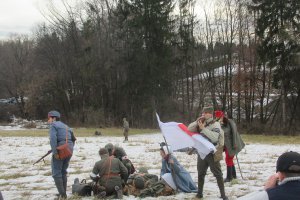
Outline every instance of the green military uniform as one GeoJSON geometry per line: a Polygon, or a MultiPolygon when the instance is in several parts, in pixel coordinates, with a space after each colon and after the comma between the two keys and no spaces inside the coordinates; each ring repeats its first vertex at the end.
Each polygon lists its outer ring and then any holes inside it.
{"type": "Polygon", "coordinates": [[[164,196],[174,195],[175,194],[175,190],[168,185],[164,180],[158,180],[160,181],[156,182],[148,187],[140,191],[139,197],[143,198],[151,196],[151,197],[164,196]]]}
{"type": "Polygon", "coordinates": [[[123,118],[123,126],[124,132],[123,132],[125,139],[125,141],[128,141],[128,136],[129,128],[129,124],[127,120],[125,119],[127,118],[123,118]]]}
{"type": "Polygon", "coordinates": [[[134,173],[135,171],[135,169],[132,163],[128,158],[126,153],[124,149],[121,147],[114,146],[114,148],[113,155],[121,161],[127,169],[128,171],[128,175],[134,173]]]}
{"type": "Polygon", "coordinates": [[[222,128],[224,132],[225,140],[225,145],[224,143],[226,156],[227,173],[226,180],[225,178],[224,182],[230,182],[233,178],[237,178],[236,174],[236,170],[233,161],[234,156],[238,154],[244,147],[245,145],[240,135],[237,130],[237,127],[235,123],[232,119],[228,119],[228,123],[222,123],[222,128]]]}
{"type": "MultiPolygon", "coordinates": [[[[205,127],[201,130],[199,130],[198,121],[193,122],[188,126],[188,130],[194,132],[198,132],[212,142],[215,146],[217,151],[213,154],[209,154],[202,160],[199,155],[197,159],[198,181],[198,190],[197,197],[203,197],[203,189],[204,185],[205,177],[208,167],[209,167],[214,176],[216,177],[221,196],[224,199],[228,199],[225,194],[225,190],[222,171],[221,169],[220,160],[222,160],[222,154],[224,146],[224,133],[219,122],[215,122],[212,117],[204,121],[205,127]]],[[[213,107],[204,107],[202,113],[208,113],[213,114],[213,107]]]]}
{"type": "Polygon", "coordinates": [[[108,154],[107,150],[104,155],[101,155],[101,160],[97,162],[96,162],[91,174],[91,177],[95,177],[95,175],[99,175],[99,180],[97,181],[97,185],[100,190],[104,190],[105,188],[106,194],[107,196],[115,193],[115,185],[122,189],[122,182],[126,183],[128,175],[128,171],[127,169],[119,159],[113,157],[108,155],[108,154]]]}

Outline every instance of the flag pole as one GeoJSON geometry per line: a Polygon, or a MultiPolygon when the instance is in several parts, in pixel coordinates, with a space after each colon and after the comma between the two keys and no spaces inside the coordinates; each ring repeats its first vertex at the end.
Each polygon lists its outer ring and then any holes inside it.
{"type": "MultiPolygon", "coordinates": [[[[177,180],[175,178],[173,163],[169,163],[170,164],[171,172],[172,177],[176,187],[176,194],[178,191],[178,187],[177,180]]],[[[168,144],[166,140],[164,134],[163,137],[168,151],[171,156],[171,153],[169,149],[168,144]]],[[[169,162],[169,160],[167,161],[169,162]]]]}

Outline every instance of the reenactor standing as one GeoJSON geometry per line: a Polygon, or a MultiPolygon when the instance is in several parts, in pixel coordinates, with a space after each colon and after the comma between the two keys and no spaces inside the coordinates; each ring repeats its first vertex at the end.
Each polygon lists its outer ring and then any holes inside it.
{"type": "Polygon", "coordinates": [[[123,130],[124,128],[123,134],[125,138],[124,142],[128,142],[128,138],[129,128],[129,124],[125,117],[123,119],[123,130]]]}
{"type": "Polygon", "coordinates": [[[74,136],[72,131],[67,125],[60,121],[60,117],[61,117],[60,113],[57,111],[50,111],[48,114],[48,122],[50,126],[49,131],[50,144],[52,152],[52,160],[51,164],[52,172],[52,176],[54,180],[58,193],[59,191],[58,198],[59,199],[67,198],[66,189],[67,191],[67,168],[68,170],[70,160],[72,155],[69,155],[71,156],[65,158],[61,158],[58,153],[57,147],[58,147],[67,143],[70,151],[73,152],[73,149],[76,138],[74,136]]]}
{"type": "Polygon", "coordinates": [[[215,145],[217,151],[213,155],[213,153],[208,154],[204,159],[201,159],[199,155],[197,159],[198,181],[198,191],[196,197],[199,198],[203,198],[203,190],[205,179],[206,174],[208,166],[215,177],[220,191],[221,197],[224,200],[229,200],[225,193],[225,190],[223,176],[221,168],[220,160],[224,159],[222,156],[224,145],[224,133],[219,122],[218,122],[213,119],[213,115],[214,111],[213,107],[209,106],[210,107],[204,107],[202,111],[202,115],[195,121],[188,126],[189,131],[197,132],[209,140],[213,144],[215,145]]]}

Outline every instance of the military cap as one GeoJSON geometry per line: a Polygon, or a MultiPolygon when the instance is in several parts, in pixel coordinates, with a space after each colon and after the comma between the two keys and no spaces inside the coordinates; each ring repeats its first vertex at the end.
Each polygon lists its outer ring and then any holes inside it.
{"type": "Polygon", "coordinates": [[[58,111],[53,110],[53,111],[48,112],[48,117],[55,117],[60,118],[61,115],[60,114],[58,111]]]}
{"type": "Polygon", "coordinates": [[[213,114],[214,110],[215,109],[211,106],[207,106],[209,107],[203,107],[202,112],[203,113],[208,113],[213,114]]]}

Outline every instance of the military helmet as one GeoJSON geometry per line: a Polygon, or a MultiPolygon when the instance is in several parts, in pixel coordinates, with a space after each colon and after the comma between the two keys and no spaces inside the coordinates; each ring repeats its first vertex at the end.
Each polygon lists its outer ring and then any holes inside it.
{"type": "Polygon", "coordinates": [[[140,167],[139,169],[139,173],[148,173],[148,169],[145,167],[140,167]]]}
{"type": "Polygon", "coordinates": [[[144,189],[145,183],[144,184],[144,179],[140,176],[136,176],[134,179],[134,186],[138,189],[144,189]]]}

